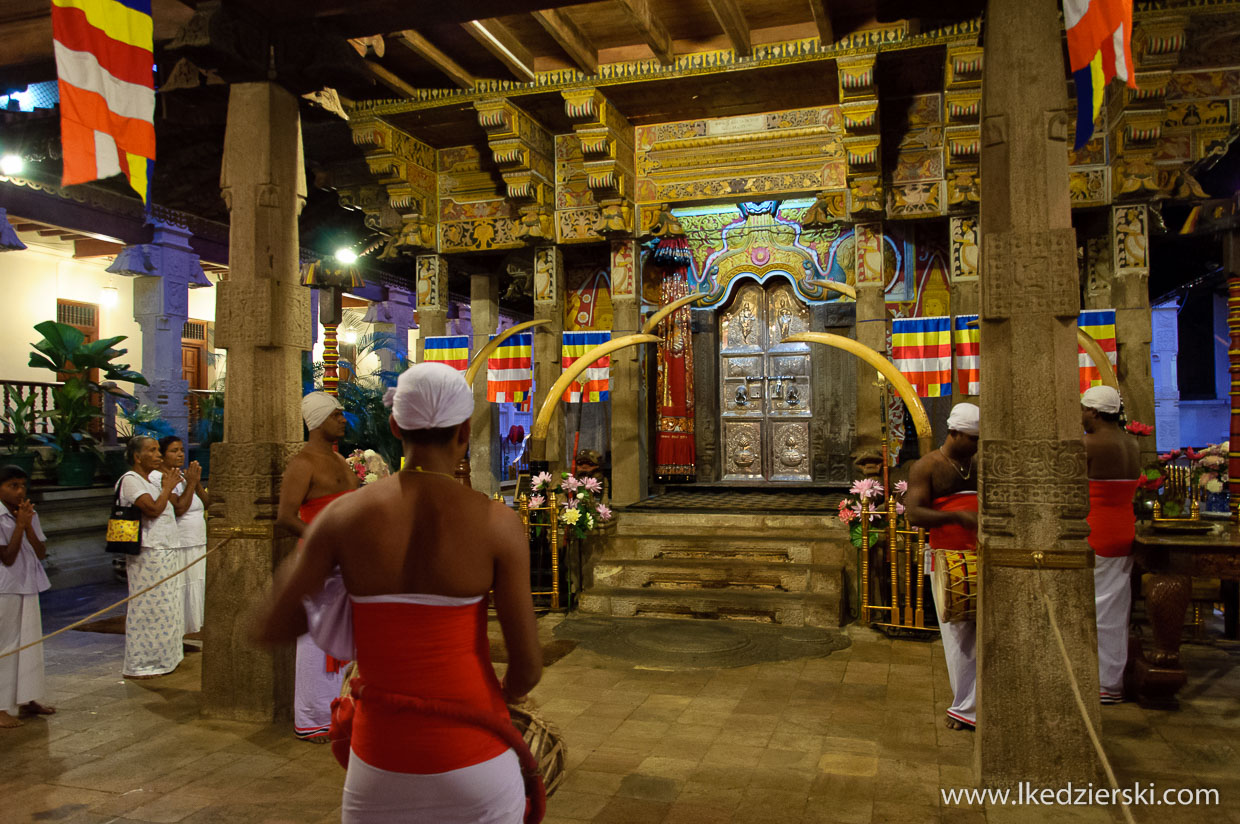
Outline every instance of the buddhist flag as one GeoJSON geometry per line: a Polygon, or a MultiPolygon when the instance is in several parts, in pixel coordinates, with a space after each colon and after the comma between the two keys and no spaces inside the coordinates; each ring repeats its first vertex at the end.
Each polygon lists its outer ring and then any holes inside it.
{"type": "Polygon", "coordinates": [[[1075,149],[1080,149],[1091,139],[1095,122],[1100,112],[1106,84],[1117,77],[1136,90],[1131,49],[1133,9],[1132,0],[1063,0],[1063,11],[1068,44],[1069,60],[1077,97],[1077,119],[1075,149]]]}
{"type": "Polygon", "coordinates": [[[977,314],[971,315],[955,316],[954,321],[953,340],[956,377],[963,394],[973,396],[979,395],[980,375],[980,331],[977,314]]]}
{"type": "Polygon", "coordinates": [[[501,402],[523,403],[529,396],[532,386],[532,333],[524,333],[512,336],[503,342],[488,360],[487,383],[487,399],[491,402],[501,402]]]}
{"type": "MultiPolygon", "coordinates": [[[[564,402],[593,402],[608,401],[609,395],[610,355],[596,361],[582,373],[578,380],[571,383],[563,396],[564,402]]],[[[565,369],[589,350],[611,339],[611,332],[588,331],[590,332],[564,332],[562,339],[562,365],[565,369]]]]}
{"type": "Polygon", "coordinates": [[[442,362],[463,372],[469,367],[469,336],[465,335],[451,336],[428,337],[424,339],[424,362],[442,362]]]}
{"type": "MultiPolygon", "coordinates": [[[[1115,329],[1115,309],[1082,311],[1078,319],[1078,328],[1095,339],[1106,354],[1113,370],[1117,363],[1117,351],[1115,329]]],[[[1082,393],[1091,387],[1103,384],[1101,376],[1091,357],[1078,345],[1079,386],[1082,393]]]]}
{"type": "Polygon", "coordinates": [[[892,326],[892,359],[896,367],[910,381],[920,397],[943,397],[951,395],[952,345],[950,317],[903,318],[894,320],[892,326]]]}
{"type": "Polygon", "coordinates": [[[156,146],[154,123],[153,28],[150,0],[51,0],[53,42],[60,98],[64,185],[82,183],[124,172],[132,188],[147,202],[156,146]]]}

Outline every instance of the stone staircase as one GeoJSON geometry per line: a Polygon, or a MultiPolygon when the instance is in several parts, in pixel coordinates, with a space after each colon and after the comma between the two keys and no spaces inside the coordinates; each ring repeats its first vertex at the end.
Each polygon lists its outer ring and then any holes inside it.
{"type": "Polygon", "coordinates": [[[621,617],[710,618],[752,621],[789,626],[837,627],[843,624],[843,568],[853,552],[847,532],[832,512],[644,511],[640,509],[620,512],[613,532],[589,561],[584,577],[587,586],[578,603],[580,612],[621,617]]]}

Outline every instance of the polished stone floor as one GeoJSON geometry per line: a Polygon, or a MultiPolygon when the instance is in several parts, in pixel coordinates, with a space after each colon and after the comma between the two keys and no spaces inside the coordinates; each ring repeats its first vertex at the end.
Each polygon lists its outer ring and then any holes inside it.
{"type": "MultiPolygon", "coordinates": [[[[1029,808],[944,805],[939,789],[972,785],[973,734],[944,729],[948,684],[939,642],[895,640],[856,627],[847,631],[851,645],[828,655],[717,669],[660,669],[579,647],[549,668],[535,695],[545,716],[560,727],[568,744],[567,779],[549,803],[548,821],[638,824],[948,822],[1120,821],[1115,813],[1097,808],[1029,808]]],[[[201,653],[190,653],[178,671],[162,679],[126,683],[119,677],[123,637],[73,631],[49,642],[46,657],[51,701],[60,713],[0,733],[0,822],[145,822],[215,824],[338,821],[342,772],[325,748],[295,741],[289,724],[253,725],[200,718],[201,653]]],[[[1103,708],[1104,743],[1123,784],[1154,782],[1158,787],[1215,788],[1222,794],[1220,807],[1136,807],[1137,822],[1240,822],[1240,644],[1218,642],[1184,647],[1191,679],[1178,712],[1148,711],[1132,703],[1103,708]]],[[[545,617],[539,627],[549,641],[559,618],[545,617]]]]}

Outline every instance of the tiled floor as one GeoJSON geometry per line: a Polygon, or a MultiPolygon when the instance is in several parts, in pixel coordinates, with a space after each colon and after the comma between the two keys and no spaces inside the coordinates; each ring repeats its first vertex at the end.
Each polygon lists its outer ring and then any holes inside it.
{"type": "MultiPolygon", "coordinates": [[[[547,823],[587,822],[688,824],[786,822],[930,822],[1119,821],[1100,808],[957,808],[942,805],[938,789],[972,784],[973,735],[945,730],[941,719],[949,697],[940,644],[889,640],[866,630],[851,630],[853,645],[826,658],[762,664],[732,669],[674,671],[649,669],[577,649],[549,669],[535,694],[545,716],[560,726],[568,746],[568,778],[549,803],[547,823]]],[[[48,644],[49,698],[61,712],[0,734],[0,822],[172,822],[233,824],[337,821],[342,772],[325,748],[294,741],[289,725],[252,725],[199,718],[200,654],[189,654],[179,671],[163,679],[127,683],[119,678],[123,637],[71,632],[48,644]]],[[[1219,808],[1136,808],[1138,822],[1240,822],[1240,645],[1186,646],[1191,679],[1179,712],[1150,712],[1131,704],[1103,708],[1104,742],[1122,783],[1155,781],[1159,786],[1217,788],[1222,796],[1219,808]]],[[[540,628],[549,637],[555,619],[544,618],[540,628]]]]}

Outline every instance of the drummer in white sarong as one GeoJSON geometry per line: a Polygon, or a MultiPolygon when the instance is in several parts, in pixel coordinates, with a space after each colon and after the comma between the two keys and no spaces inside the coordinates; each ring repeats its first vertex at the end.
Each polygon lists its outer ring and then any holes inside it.
{"type": "MultiPolygon", "coordinates": [[[[906,515],[911,526],[929,528],[929,544],[925,568],[928,574],[933,570],[934,550],[975,550],[977,529],[977,476],[975,458],[978,442],[980,413],[976,404],[960,403],[954,407],[947,421],[948,437],[940,449],[920,459],[911,469],[905,501],[906,515]]],[[[947,711],[947,726],[952,729],[973,729],[976,724],[976,623],[972,620],[952,620],[939,622],[946,661],[953,693],[953,702],[947,711]]]]}

